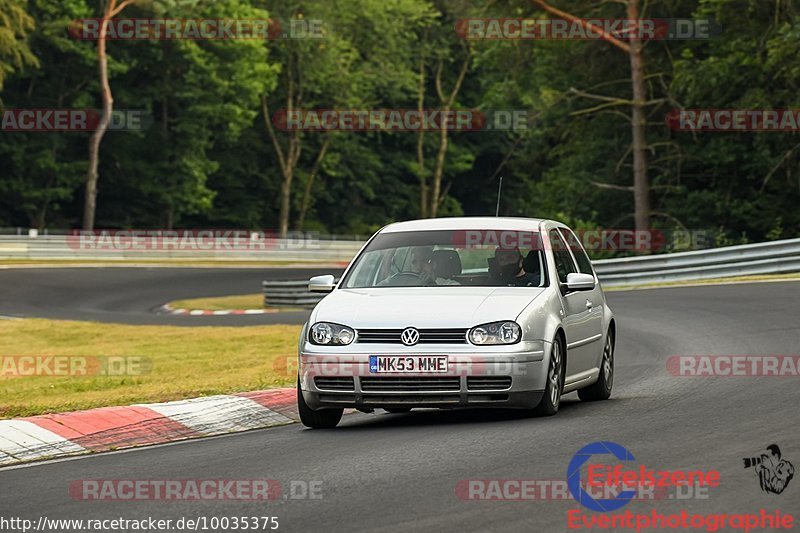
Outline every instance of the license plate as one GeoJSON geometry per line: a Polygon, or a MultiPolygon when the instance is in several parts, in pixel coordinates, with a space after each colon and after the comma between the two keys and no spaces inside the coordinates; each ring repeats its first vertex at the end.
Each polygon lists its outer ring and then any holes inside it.
{"type": "Polygon", "coordinates": [[[370,373],[409,373],[413,372],[428,373],[443,373],[447,372],[448,366],[448,360],[447,356],[370,356],[370,373]]]}

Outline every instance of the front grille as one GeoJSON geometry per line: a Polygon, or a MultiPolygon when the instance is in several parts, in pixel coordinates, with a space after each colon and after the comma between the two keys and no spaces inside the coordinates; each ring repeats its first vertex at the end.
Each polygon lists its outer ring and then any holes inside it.
{"type": "Polygon", "coordinates": [[[511,388],[512,378],[509,376],[469,376],[467,379],[467,390],[474,391],[501,390],[505,390],[511,388]]]}
{"type": "Polygon", "coordinates": [[[334,394],[325,394],[323,393],[319,395],[319,401],[325,403],[352,404],[356,402],[356,396],[351,394],[334,394]]]}
{"type": "Polygon", "coordinates": [[[378,378],[372,377],[361,377],[361,391],[368,392],[412,392],[451,391],[456,392],[460,391],[460,377],[409,377],[405,378],[385,377],[378,378]]]}
{"type": "MultiPolygon", "coordinates": [[[[467,342],[467,329],[419,329],[420,338],[417,344],[463,344],[467,342]]],[[[403,329],[361,329],[357,331],[357,342],[362,343],[377,343],[402,344],[400,339],[403,329]]]]}
{"type": "Polygon", "coordinates": [[[507,402],[509,399],[509,394],[478,394],[472,395],[472,394],[468,396],[468,403],[477,403],[500,402],[507,402]]]}
{"type": "Polygon", "coordinates": [[[352,377],[315,377],[314,382],[316,387],[321,390],[344,391],[355,391],[354,378],[352,377]]]}
{"type": "Polygon", "coordinates": [[[373,405],[377,406],[386,405],[403,405],[418,406],[422,404],[440,405],[447,404],[454,404],[456,405],[460,403],[460,396],[457,394],[426,394],[414,395],[413,397],[398,395],[377,395],[372,394],[363,396],[363,405],[373,405]]]}

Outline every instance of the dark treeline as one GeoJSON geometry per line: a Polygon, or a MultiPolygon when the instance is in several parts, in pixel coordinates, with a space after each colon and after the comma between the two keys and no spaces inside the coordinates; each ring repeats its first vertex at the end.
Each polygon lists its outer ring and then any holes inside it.
{"type": "MultiPolygon", "coordinates": [[[[323,37],[262,40],[108,40],[108,75],[115,110],[146,110],[150,122],[144,131],[109,131],[100,144],[95,228],[276,228],[365,235],[389,221],[414,217],[494,214],[498,177],[504,177],[502,215],[553,217],[581,228],[685,228],[711,231],[717,244],[794,237],[800,229],[800,139],[796,133],[679,132],[667,127],[665,118],[672,109],[800,109],[800,5],[792,0],[515,1],[341,0],[139,0],[112,3],[122,9],[117,18],[194,18],[277,19],[287,28],[292,20],[322,21],[323,37]],[[573,40],[468,40],[457,34],[461,19],[495,17],[552,18],[556,8],[580,18],[624,18],[639,9],[642,17],[714,19],[722,33],[709,39],[647,41],[573,40]],[[273,126],[273,115],[285,109],[446,109],[523,110],[534,123],[525,130],[461,132],[287,132],[273,126]]],[[[109,4],[93,0],[0,0],[0,98],[3,108],[102,108],[97,41],[74,39],[67,30],[76,19],[101,17],[109,4]]],[[[89,133],[29,133],[0,131],[0,227],[77,228],[84,226],[86,180],[89,173],[89,133]]]]}

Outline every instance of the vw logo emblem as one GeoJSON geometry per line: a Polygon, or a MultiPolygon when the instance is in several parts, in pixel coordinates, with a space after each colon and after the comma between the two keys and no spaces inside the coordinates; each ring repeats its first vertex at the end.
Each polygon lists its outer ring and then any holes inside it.
{"type": "Polygon", "coordinates": [[[418,330],[414,328],[410,327],[402,331],[400,339],[403,344],[407,346],[412,346],[418,343],[420,335],[418,330]]]}

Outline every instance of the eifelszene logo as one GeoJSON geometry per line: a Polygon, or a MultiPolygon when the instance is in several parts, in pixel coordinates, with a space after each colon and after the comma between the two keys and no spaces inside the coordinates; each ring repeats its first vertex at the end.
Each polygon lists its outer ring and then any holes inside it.
{"type": "Polygon", "coordinates": [[[743,459],[745,469],[753,468],[758,476],[761,488],[764,492],[774,494],[781,494],[786,488],[794,475],[794,466],[789,461],[782,459],[780,448],[776,443],[766,447],[769,453],[764,453],[759,457],[752,457],[743,459]]]}
{"type": "Polygon", "coordinates": [[[720,483],[720,473],[716,470],[665,470],[649,468],[642,464],[635,468],[624,464],[635,461],[633,454],[623,446],[609,441],[592,442],[580,449],[573,457],[568,466],[567,475],[568,488],[573,498],[584,507],[597,512],[608,512],[615,511],[625,506],[636,496],[638,488],[645,487],[665,489],[670,488],[708,487],[717,488],[720,483]],[[595,498],[584,489],[581,477],[581,469],[585,464],[587,472],[586,487],[615,487],[617,494],[613,497],[595,498]],[[612,460],[622,464],[611,465],[607,463],[609,455],[612,460]]]}
{"type": "Polygon", "coordinates": [[[621,462],[635,461],[634,455],[621,445],[608,441],[601,441],[588,444],[579,450],[573,457],[568,466],[567,479],[569,491],[575,500],[592,511],[605,512],[613,511],[625,506],[634,498],[635,492],[631,490],[622,491],[615,498],[594,499],[581,485],[581,467],[592,459],[596,455],[611,455],[621,462]]]}

